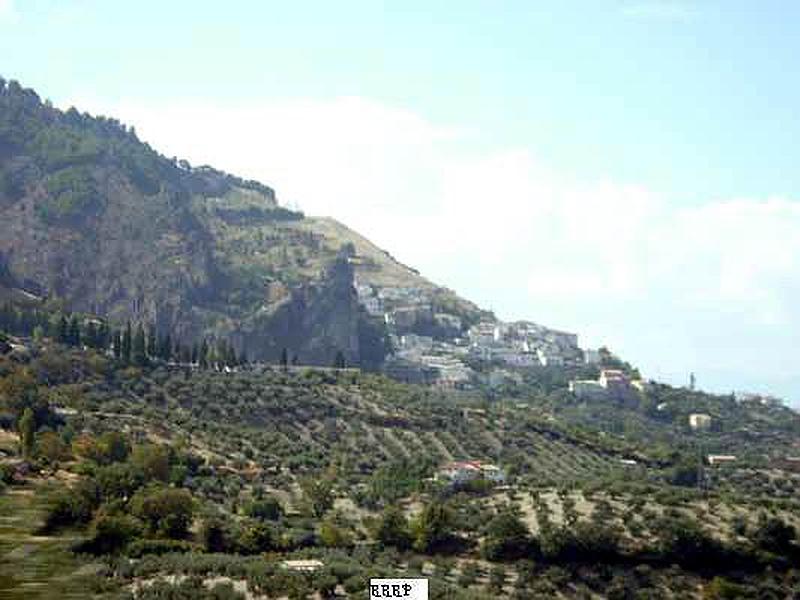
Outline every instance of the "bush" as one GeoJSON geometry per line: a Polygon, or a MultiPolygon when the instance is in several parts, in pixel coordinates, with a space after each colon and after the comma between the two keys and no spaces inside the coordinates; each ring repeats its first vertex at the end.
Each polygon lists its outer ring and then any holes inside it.
{"type": "Polygon", "coordinates": [[[61,491],[54,496],[46,512],[43,527],[44,532],[51,532],[59,528],[72,525],[87,523],[91,520],[94,510],[100,505],[100,492],[93,480],[84,480],[71,489],[61,491]]]}
{"type": "Polygon", "coordinates": [[[541,552],[546,559],[564,562],[612,562],[618,558],[619,552],[619,537],[616,531],[606,526],[594,523],[578,522],[572,528],[564,527],[554,529],[541,536],[541,552]]]}
{"type": "Polygon", "coordinates": [[[494,517],[487,526],[486,533],[482,547],[482,553],[488,560],[512,560],[524,557],[531,552],[531,540],[528,528],[517,516],[509,512],[505,512],[494,517]]]}
{"type": "Polygon", "coordinates": [[[750,535],[751,541],[758,547],[769,552],[777,554],[788,554],[794,549],[793,542],[796,537],[796,532],[794,528],[779,518],[769,517],[762,513],[756,526],[750,535]]]}
{"type": "Polygon", "coordinates": [[[141,533],[142,527],[135,519],[127,516],[99,516],[93,524],[93,530],[91,538],[79,545],[77,551],[98,555],[107,554],[115,554],[123,549],[141,533]]]}
{"type": "Polygon", "coordinates": [[[176,539],[185,538],[194,513],[194,503],[190,493],[185,489],[165,488],[139,490],[131,502],[132,513],[143,521],[149,533],[154,535],[176,539]]]}
{"type": "Polygon", "coordinates": [[[385,509],[378,523],[375,534],[375,539],[385,546],[394,547],[400,550],[408,549],[411,545],[411,535],[408,521],[400,508],[392,506],[385,509]]]}

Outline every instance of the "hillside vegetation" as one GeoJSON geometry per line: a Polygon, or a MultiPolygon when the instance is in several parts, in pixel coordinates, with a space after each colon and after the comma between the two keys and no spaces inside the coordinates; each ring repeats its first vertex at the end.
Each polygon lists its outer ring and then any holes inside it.
{"type": "MultiPolygon", "coordinates": [[[[731,406],[726,399],[662,388],[676,403],[716,402],[722,418],[747,419],[776,436],[746,441],[750,459],[727,471],[707,467],[703,485],[677,477],[685,467],[680,445],[691,448],[693,434],[647,416],[643,407],[556,405],[557,395],[531,377],[526,388],[497,393],[489,400],[481,391],[446,393],[430,387],[405,385],[357,370],[283,366],[237,367],[233,372],[164,363],[154,356],[146,366],[125,365],[111,356],[60,344],[46,337],[41,340],[10,338],[0,369],[4,493],[0,497],[0,511],[5,517],[0,542],[6,565],[0,571],[0,590],[12,597],[47,597],[48,590],[60,589],[65,597],[254,597],[363,594],[368,576],[406,574],[430,576],[434,597],[505,595],[520,597],[630,597],[636,590],[650,597],[724,597],[730,588],[747,597],[782,597],[798,591],[796,532],[800,517],[796,475],[769,466],[766,458],[796,440],[797,414],[785,413],[795,424],[769,423],[771,408],[731,406]],[[481,480],[456,488],[434,476],[442,465],[460,458],[498,464],[508,475],[504,486],[481,480]],[[638,422],[634,436],[605,431],[586,411],[638,422]],[[314,558],[323,566],[306,575],[281,566],[289,558],[314,558]],[[678,444],[671,454],[664,444],[678,444]]],[[[709,433],[724,446],[740,430],[709,433]]]]}

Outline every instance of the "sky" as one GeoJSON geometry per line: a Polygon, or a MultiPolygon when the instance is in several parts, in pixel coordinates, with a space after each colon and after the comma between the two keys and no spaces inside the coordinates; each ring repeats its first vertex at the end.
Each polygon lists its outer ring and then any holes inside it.
{"type": "Polygon", "coordinates": [[[800,145],[800,80],[795,76],[800,48],[800,4],[786,1],[685,1],[653,0],[518,2],[268,2],[138,2],[0,0],[0,75],[34,89],[57,105],[120,118],[162,153],[217,167],[274,186],[281,202],[310,214],[336,217],[433,280],[490,309],[504,320],[527,319],[578,333],[582,347],[606,345],[656,379],[684,385],[693,371],[701,388],[724,393],[740,390],[777,394],[800,407],[800,303],[800,169],[796,168],[800,145]]]}

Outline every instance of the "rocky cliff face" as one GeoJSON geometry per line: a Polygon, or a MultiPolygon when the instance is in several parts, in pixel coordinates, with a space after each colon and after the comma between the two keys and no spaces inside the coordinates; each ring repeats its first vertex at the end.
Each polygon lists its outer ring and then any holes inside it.
{"type": "Polygon", "coordinates": [[[41,102],[34,92],[0,79],[0,287],[21,289],[73,310],[107,316],[117,324],[128,320],[150,323],[186,342],[205,336],[227,337],[254,358],[276,359],[284,348],[305,363],[329,364],[340,350],[350,364],[379,365],[385,351],[382,328],[359,307],[353,287],[353,271],[348,255],[323,235],[298,227],[305,217],[279,207],[271,188],[205,167],[199,169],[158,154],[137,139],[134,132],[114,120],[85,116],[72,109],[64,113],[41,102]]]}

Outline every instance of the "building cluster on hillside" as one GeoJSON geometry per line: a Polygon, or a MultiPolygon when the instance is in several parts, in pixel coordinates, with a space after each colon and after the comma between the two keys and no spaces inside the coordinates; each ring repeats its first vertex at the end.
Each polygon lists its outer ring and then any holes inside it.
{"type": "Polygon", "coordinates": [[[783,399],[774,396],[750,392],[737,391],[739,392],[734,392],[734,397],[737,402],[742,403],[754,403],[773,408],[778,408],[784,405],[783,399]]]}
{"type": "Polygon", "coordinates": [[[468,335],[471,352],[476,357],[491,361],[498,361],[507,365],[520,367],[577,364],[583,361],[583,353],[579,347],[576,334],[558,331],[527,321],[520,321],[511,323],[483,321],[470,328],[468,335]]]}
{"type": "Polygon", "coordinates": [[[457,461],[448,463],[442,466],[437,472],[435,478],[436,480],[455,486],[462,485],[470,482],[483,480],[495,484],[501,485],[505,483],[506,479],[506,474],[503,469],[493,464],[475,460],[457,461]]]}
{"type": "Polygon", "coordinates": [[[493,386],[515,380],[515,375],[510,369],[523,367],[576,365],[584,361],[584,354],[578,345],[577,335],[551,329],[535,323],[523,321],[509,323],[487,319],[465,329],[459,316],[435,310],[431,301],[429,290],[417,287],[378,287],[356,280],[355,288],[359,302],[369,314],[383,319],[388,331],[393,351],[386,364],[388,374],[404,381],[433,384],[444,387],[465,388],[479,380],[479,375],[467,364],[474,360],[483,360],[496,365],[484,378],[486,383],[493,386]],[[431,335],[419,335],[420,330],[431,335]]]}
{"type": "Polygon", "coordinates": [[[393,376],[405,381],[460,388],[467,387],[480,379],[476,371],[468,366],[470,360],[480,359],[496,365],[484,378],[486,384],[494,386],[516,379],[510,368],[520,367],[576,365],[584,361],[584,353],[578,346],[578,336],[526,321],[507,323],[495,320],[484,320],[466,330],[459,316],[434,310],[429,290],[417,287],[378,287],[356,280],[355,287],[359,302],[369,314],[382,318],[388,329],[393,352],[387,361],[386,371],[393,376]],[[432,335],[420,335],[414,331],[424,331],[432,335]]]}
{"type": "Polygon", "coordinates": [[[646,389],[646,384],[640,380],[633,380],[620,369],[601,369],[600,374],[597,380],[573,380],[569,382],[569,390],[578,398],[584,400],[592,400],[610,398],[623,399],[646,389]]]}

